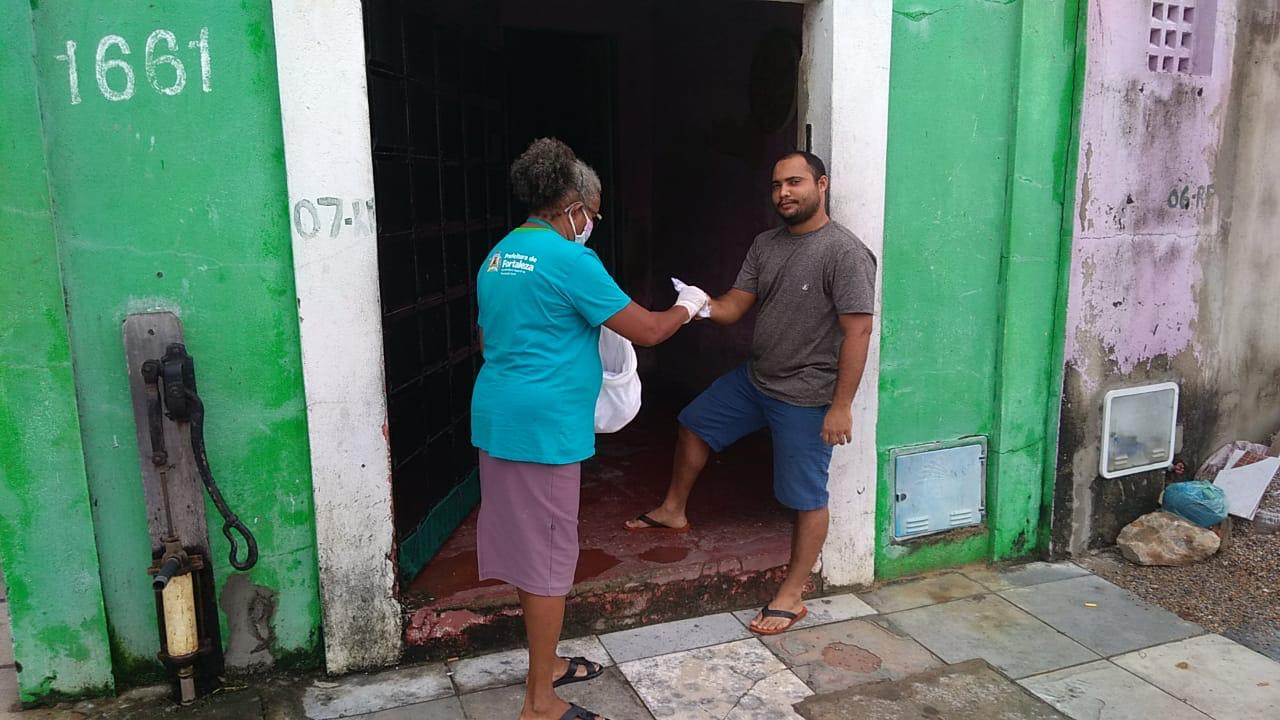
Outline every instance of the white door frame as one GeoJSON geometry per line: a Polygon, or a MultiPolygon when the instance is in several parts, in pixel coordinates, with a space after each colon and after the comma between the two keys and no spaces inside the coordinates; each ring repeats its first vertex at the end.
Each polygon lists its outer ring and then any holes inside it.
{"type": "MultiPolygon", "coordinates": [[[[801,73],[800,146],[805,142],[805,125],[812,126],[813,151],[826,161],[831,179],[831,211],[834,218],[855,233],[879,259],[882,255],[883,243],[892,17],[892,0],[818,0],[805,4],[804,51],[801,73]]],[[[854,434],[850,445],[836,448],[831,465],[830,484],[831,528],[823,551],[822,575],[829,587],[868,586],[874,579],[878,471],[876,429],[878,413],[881,284],[878,266],[874,322],[864,374],[853,405],[854,434]]]]}
{"type": "Polygon", "coordinates": [[[391,482],[376,234],[370,211],[374,192],[361,0],[272,0],[283,129],[293,253],[315,507],[327,670],[340,673],[395,664],[402,654],[403,616],[396,594],[391,482]],[[338,209],[352,221],[350,226],[333,220],[338,209]]]}
{"type": "MultiPolygon", "coordinates": [[[[361,0],[273,0],[273,11],[315,505],[327,670],[336,673],[395,664],[402,652],[402,611],[396,596],[395,551],[376,236],[370,210],[374,196],[361,0]],[[353,224],[330,223],[339,207],[353,224]]],[[[882,245],[892,0],[810,0],[805,7],[800,113],[803,143],[805,124],[813,126],[814,150],[830,165],[833,214],[880,256],[882,245]]],[[[877,313],[865,374],[854,404],[854,443],[837,449],[832,462],[831,489],[832,528],[824,552],[823,577],[832,586],[866,585],[873,581],[877,474],[875,429],[878,405],[879,318],[877,313]]]]}

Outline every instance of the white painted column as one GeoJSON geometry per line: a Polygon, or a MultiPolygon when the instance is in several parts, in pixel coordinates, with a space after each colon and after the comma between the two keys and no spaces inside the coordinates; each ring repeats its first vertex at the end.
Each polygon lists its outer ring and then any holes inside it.
{"type": "MultiPolygon", "coordinates": [[[[801,143],[806,123],[812,125],[814,152],[826,160],[831,178],[832,217],[853,231],[878,258],[882,257],[884,220],[892,16],[892,0],[819,0],[806,5],[801,105],[801,143]]],[[[836,448],[831,467],[831,528],[823,554],[822,571],[825,581],[834,586],[866,585],[874,580],[875,511],[878,470],[876,443],[878,401],[881,285],[877,278],[876,315],[864,375],[853,406],[854,434],[852,444],[836,448]]]]}
{"type": "Polygon", "coordinates": [[[396,596],[390,467],[375,224],[373,220],[374,191],[361,0],[272,0],[285,149],[317,529],[327,668],[331,674],[383,666],[399,661],[402,644],[402,614],[396,596]]]}

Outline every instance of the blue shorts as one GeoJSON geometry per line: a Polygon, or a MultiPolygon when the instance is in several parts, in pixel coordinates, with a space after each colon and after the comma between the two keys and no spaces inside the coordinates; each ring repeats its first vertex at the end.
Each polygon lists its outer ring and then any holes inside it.
{"type": "Polygon", "coordinates": [[[823,440],[821,434],[828,407],[804,407],[792,405],[765,395],[751,381],[746,367],[740,367],[717,380],[679,414],[679,422],[719,453],[747,434],[769,427],[774,447],[774,493],[778,501],[791,509],[806,511],[824,508],[828,502],[827,487],[832,450],[823,440]]]}

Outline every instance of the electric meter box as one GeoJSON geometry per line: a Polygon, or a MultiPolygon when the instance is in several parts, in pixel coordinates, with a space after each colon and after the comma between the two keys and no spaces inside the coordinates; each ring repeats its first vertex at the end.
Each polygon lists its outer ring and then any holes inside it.
{"type": "Polygon", "coordinates": [[[980,525],[984,521],[987,465],[987,446],[985,438],[979,437],[944,443],[891,450],[891,485],[893,489],[894,541],[903,541],[943,532],[980,525]]]}
{"type": "Polygon", "coordinates": [[[1173,382],[1109,391],[1104,400],[1102,447],[1100,455],[1100,474],[1106,479],[1116,478],[1148,471],[1168,468],[1172,465],[1175,448],[1179,385],[1173,382]]]}

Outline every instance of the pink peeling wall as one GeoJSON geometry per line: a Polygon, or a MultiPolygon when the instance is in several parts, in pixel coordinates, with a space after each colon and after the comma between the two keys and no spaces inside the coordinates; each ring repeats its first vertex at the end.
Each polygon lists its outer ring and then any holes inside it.
{"type": "MultiPolygon", "coordinates": [[[[1180,422],[1188,456],[1198,457],[1210,449],[1217,370],[1216,325],[1223,298],[1221,258],[1225,235],[1220,194],[1230,189],[1230,130],[1237,0],[1217,0],[1215,38],[1206,37],[1207,26],[1194,31],[1197,46],[1212,40],[1212,72],[1196,75],[1148,69],[1153,9],[1151,0],[1091,0],[1088,12],[1088,46],[1066,338],[1066,363],[1054,536],[1055,551],[1077,552],[1113,541],[1122,525],[1154,507],[1164,473],[1151,473],[1110,481],[1098,477],[1102,398],[1108,390],[1168,380],[1180,382],[1184,393],[1180,422]]],[[[1211,12],[1212,0],[1171,0],[1180,8],[1193,5],[1203,17],[1211,12]]]]}
{"type": "Polygon", "coordinates": [[[1202,276],[1197,258],[1198,235],[1155,234],[1147,235],[1119,234],[1111,237],[1090,239],[1092,244],[1073,255],[1072,277],[1079,282],[1073,285],[1068,310],[1068,357],[1082,373],[1082,380],[1088,388],[1097,388],[1100,374],[1090,370],[1108,370],[1096,364],[1101,359],[1112,362],[1121,375],[1130,373],[1140,364],[1160,356],[1174,356],[1195,346],[1193,327],[1198,315],[1196,298],[1189,290],[1200,285],[1202,276]],[[1076,342],[1077,335],[1085,338],[1082,345],[1076,342]],[[1104,353],[1088,352],[1100,346],[1104,353]]]}
{"type": "Polygon", "coordinates": [[[1221,0],[1211,75],[1199,76],[1149,71],[1147,61],[1152,3],[1147,0],[1094,0],[1089,9],[1089,44],[1082,126],[1071,288],[1068,309],[1067,360],[1081,372],[1086,386],[1093,390],[1113,371],[1126,374],[1158,357],[1196,351],[1195,328],[1199,313],[1196,292],[1203,280],[1200,255],[1216,242],[1218,221],[1216,174],[1230,96],[1234,39],[1234,0],[1221,0]]]}

